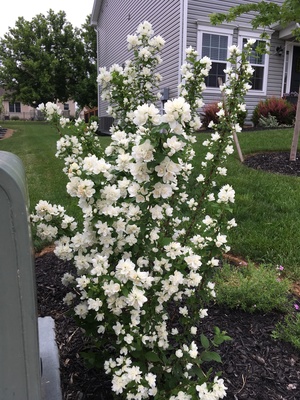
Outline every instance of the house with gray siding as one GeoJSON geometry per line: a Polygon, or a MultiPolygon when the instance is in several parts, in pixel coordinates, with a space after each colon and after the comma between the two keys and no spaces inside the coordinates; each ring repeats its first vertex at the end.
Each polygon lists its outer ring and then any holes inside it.
{"type": "MultiPolygon", "coordinates": [[[[242,46],[248,38],[260,39],[261,30],[253,30],[250,21],[250,15],[240,16],[236,21],[216,26],[211,25],[209,15],[215,12],[226,12],[229,8],[238,4],[244,4],[258,2],[259,0],[122,0],[95,0],[92,12],[91,23],[95,28],[97,35],[98,67],[109,67],[115,63],[122,65],[130,56],[127,49],[126,36],[135,32],[138,25],[145,20],[151,23],[156,34],[161,35],[166,41],[162,54],[163,62],[159,70],[163,77],[162,88],[169,88],[169,99],[178,96],[178,85],[180,81],[180,67],[184,61],[186,48],[191,46],[197,50],[200,57],[209,56],[212,61],[212,69],[207,79],[207,88],[204,93],[204,101],[207,105],[220,99],[220,91],[218,85],[218,77],[225,81],[226,77],[224,71],[227,67],[228,47],[233,44],[242,46]]],[[[254,108],[259,101],[273,96],[280,97],[285,93],[298,92],[300,80],[300,43],[294,42],[292,32],[294,24],[284,28],[277,26],[270,27],[269,32],[271,37],[269,54],[251,57],[250,61],[255,71],[252,83],[252,87],[246,98],[249,122],[254,108]]],[[[111,118],[106,114],[107,105],[99,97],[99,104],[98,111],[102,130],[106,130],[111,123],[111,118]]],[[[284,0],[274,0],[277,4],[282,4],[284,0]]]]}

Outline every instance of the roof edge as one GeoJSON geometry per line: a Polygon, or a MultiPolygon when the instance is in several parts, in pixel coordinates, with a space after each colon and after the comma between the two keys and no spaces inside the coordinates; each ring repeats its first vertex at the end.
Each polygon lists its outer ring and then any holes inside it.
{"type": "Polygon", "coordinates": [[[91,17],[90,21],[90,25],[96,27],[97,25],[98,20],[101,8],[102,2],[104,0],[94,0],[94,2],[91,17]]]}

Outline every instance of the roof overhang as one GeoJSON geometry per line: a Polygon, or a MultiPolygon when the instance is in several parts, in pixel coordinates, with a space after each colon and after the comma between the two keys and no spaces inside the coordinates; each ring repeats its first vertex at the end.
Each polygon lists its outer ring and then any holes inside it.
{"type": "Polygon", "coordinates": [[[98,21],[101,8],[102,0],[94,0],[94,2],[91,17],[90,24],[95,27],[97,26],[98,21]]]}
{"type": "Polygon", "coordinates": [[[285,27],[282,27],[279,23],[272,26],[274,30],[279,31],[279,39],[285,40],[290,39],[294,37],[293,31],[298,28],[300,27],[300,24],[296,22],[293,22],[291,23],[285,27]]]}

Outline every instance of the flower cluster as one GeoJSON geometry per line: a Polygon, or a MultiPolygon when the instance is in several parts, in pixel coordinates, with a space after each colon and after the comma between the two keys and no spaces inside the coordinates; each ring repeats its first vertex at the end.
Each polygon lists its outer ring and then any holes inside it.
{"type": "MultiPolygon", "coordinates": [[[[37,206],[33,221],[42,237],[50,239],[57,233],[55,254],[63,260],[72,260],[77,272],[76,277],[66,273],[62,282],[73,290],[64,298],[67,304],[74,303],[74,313],[79,323],[92,336],[99,347],[105,371],[112,376],[112,390],[123,399],[219,399],[226,395],[224,380],[212,376],[212,371],[206,370],[204,361],[220,361],[219,355],[210,349],[229,338],[217,328],[211,341],[201,333],[201,324],[207,313],[205,306],[215,295],[215,286],[212,281],[213,267],[217,266],[222,253],[229,251],[226,232],[236,225],[234,219],[228,220],[227,216],[234,201],[234,190],[229,184],[219,185],[218,176],[226,176],[226,157],[233,152],[232,133],[239,131],[236,116],[242,94],[237,95],[237,83],[248,73],[242,63],[239,80],[232,72],[226,86],[227,98],[220,104],[220,122],[209,139],[204,142],[208,150],[198,171],[194,170],[195,153],[193,146],[196,141],[194,131],[200,127],[198,111],[203,104],[201,96],[211,64],[208,58],[198,60],[197,54],[191,47],[187,51],[187,60],[182,68],[183,82],[180,86],[180,96],[165,103],[163,115],[158,108],[153,93],[161,78],[154,70],[161,61],[159,53],[165,41],[159,36],[153,36],[152,26],[146,21],[139,26],[135,35],[128,36],[128,47],[135,56],[123,66],[114,65],[108,70],[101,68],[98,80],[102,89],[102,98],[111,102],[108,111],[116,120],[111,132],[111,144],[103,151],[93,132],[94,126],[87,127],[79,121],[72,128],[68,123],[52,113],[49,105],[45,107],[47,118],[56,122],[58,127],[67,131],[58,142],[56,155],[65,161],[64,173],[68,176],[67,193],[76,198],[83,215],[83,228],[75,230],[74,221],[59,207],[40,202],[37,206]],[[234,103],[233,113],[226,107],[234,103]]],[[[238,56],[232,53],[232,59],[236,64],[238,56]]]]}

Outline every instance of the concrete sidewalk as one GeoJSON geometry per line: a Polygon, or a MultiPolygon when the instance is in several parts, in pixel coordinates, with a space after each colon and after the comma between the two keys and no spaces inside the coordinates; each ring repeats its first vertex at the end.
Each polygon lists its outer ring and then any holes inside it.
{"type": "Polygon", "coordinates": [[[39,343],[40,351],[40,355],[42,363],[42,380],[41,384],[42,388],[42,400],[62,400],[62,396],[60,382],[59,355],[57,346],[55,338],[55,325],[54,321],[52,317],[45,317],[43,318],[38,318],[39,343]]]}

